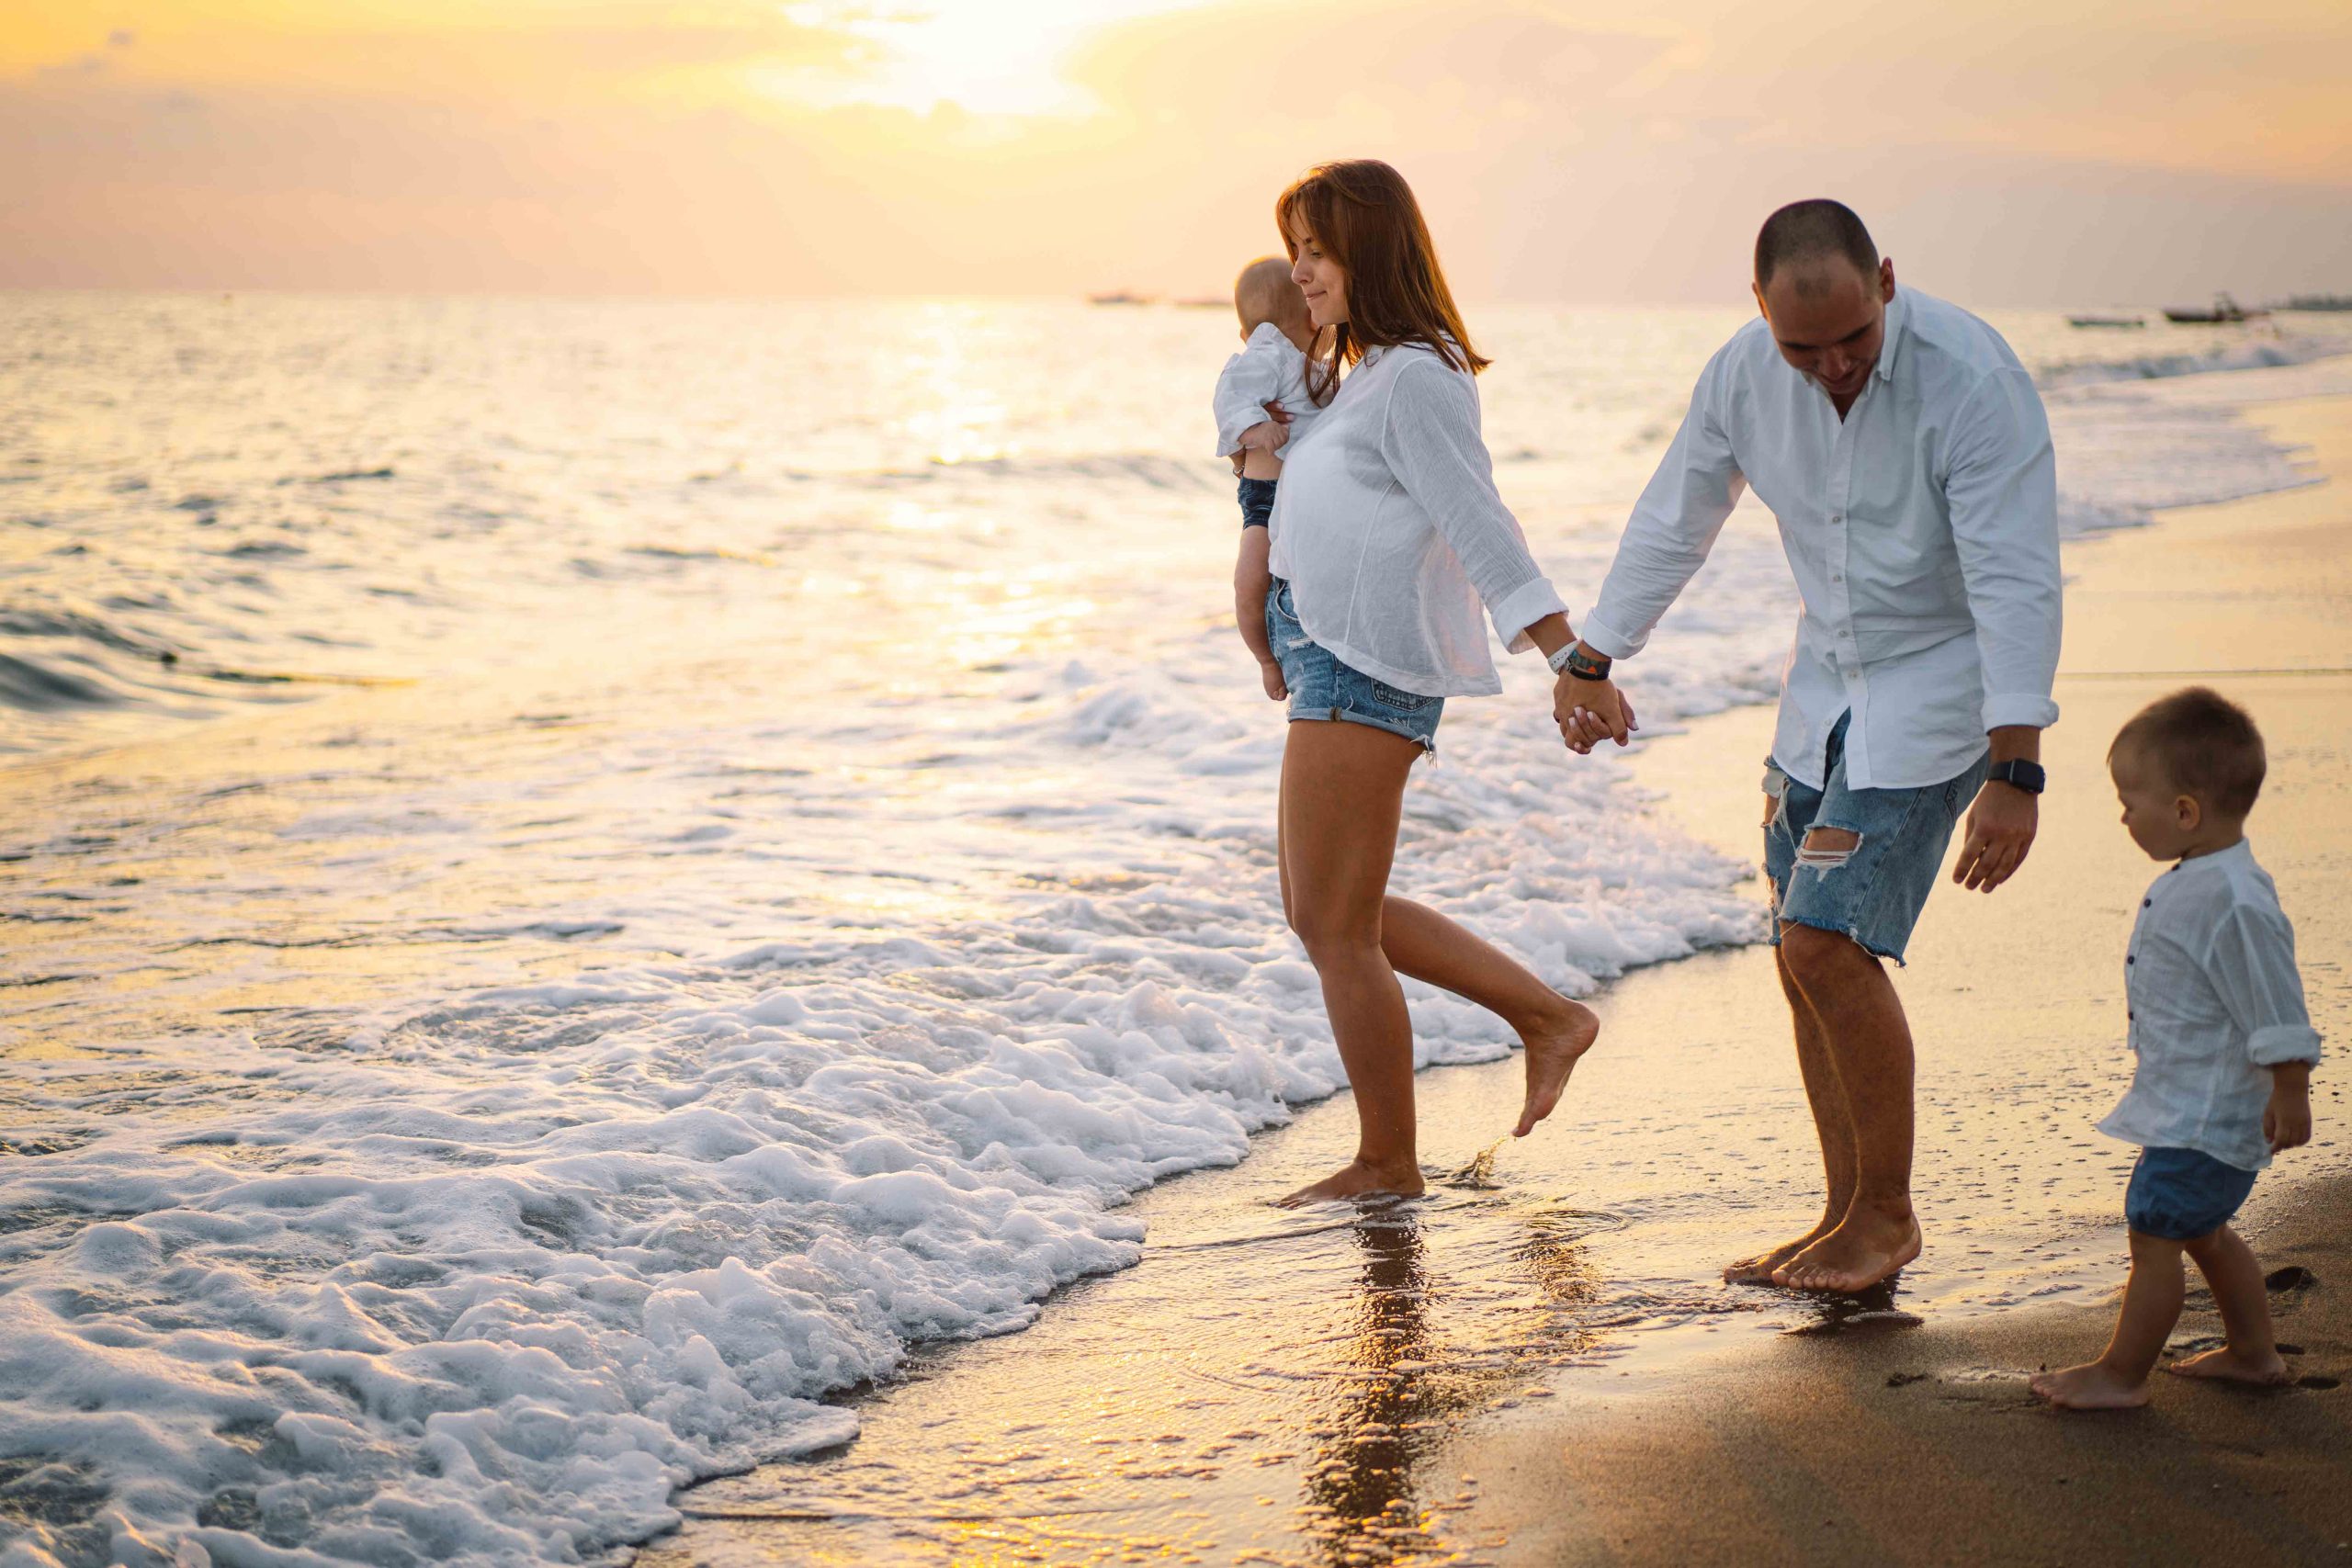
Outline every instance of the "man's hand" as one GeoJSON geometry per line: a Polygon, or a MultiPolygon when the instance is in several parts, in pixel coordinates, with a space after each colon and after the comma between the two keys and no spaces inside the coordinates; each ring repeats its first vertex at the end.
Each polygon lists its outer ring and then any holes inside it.
{"type": "Polygon", "coordinates": [[[1245,452],[1252,450],[1274,452],[1286,443],[1288,436],[1286,423],[1270,420],[1251,426],[1245,430],[1238,438],[1240,448],[1245,452]]]}
{"type": "Polygon", "coordinates": [[[2013,875],[2026,859],[2038,829],[2038,800],[2033,795],[2003,782],[1987,782],[1980,791],[1968,814],[1967,836],[1953,872],[1953,880],[1970,889],[1989,892],[2013,875]]]}
{"type": "Polygon", "coordinates": [[[1639,728],[1631,704],[1611,682],[1585,680],[1563,673],[1555,683],[1555,717],[1567,748],[1579,755],[1588,754],[1601,739],[1613,739],[1621,748],[1628,743],[1630,733],[1639,728]]]}
{"type": "Polygon", "coordinates": [[[2312,1122],[2308,1097],[2309,1064],[2290,1062],[2272,1068],[2273,1087],[2263,1115],[2263,1131],[2273,1154],[2307,1144],[2312,1134],[2312,1122]]]}

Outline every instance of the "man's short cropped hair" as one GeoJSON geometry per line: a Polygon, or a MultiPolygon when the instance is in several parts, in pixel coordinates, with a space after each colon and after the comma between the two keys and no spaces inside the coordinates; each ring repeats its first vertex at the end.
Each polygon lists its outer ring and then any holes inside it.
{"type": "Polygon", "coordinates": [[[1876,276],[1881,262],[1878,251],[1862,221],[1849,208],[1833,199],[1815,198],[1786,205],[1770,215],[1760,228],[1755,247],[1754,276],[1758,288],[1768,287],[1776,272],[1785,266],[1833,257],[1844,257],[1867,278],[1876,276]]]}
{"type": "Polygon", "coordinates": [[[2265,742],[2248,713],[2208,687],[2185,688],[2150,704],[2122,727],[2110,748],[2110,757],[2128,750],[2160,771],[2172,789],[2197,798],[2207,809],[2233,818],[2245,817],[2256,803],[2267,773],[2265,742]]]}

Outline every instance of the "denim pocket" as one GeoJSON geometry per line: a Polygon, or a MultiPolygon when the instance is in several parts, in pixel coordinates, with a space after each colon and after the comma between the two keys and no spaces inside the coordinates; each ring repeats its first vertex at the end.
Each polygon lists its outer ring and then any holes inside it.
{"type": "Polygon", "coordinates": [[[1288,581],[1284,581],[1276,587],[1270,602],[1275,613],[1294,625],[1299,624],[1294,605],[1292,588],[1288,581]]]}
{"type": "Polygon", "coordinates": [[[1371,693],[1375,702],[1405,712],[1417,712],[1436,699],[1428,695],[1397,690],[1375,680],[1371,682],[1371,693]]]}

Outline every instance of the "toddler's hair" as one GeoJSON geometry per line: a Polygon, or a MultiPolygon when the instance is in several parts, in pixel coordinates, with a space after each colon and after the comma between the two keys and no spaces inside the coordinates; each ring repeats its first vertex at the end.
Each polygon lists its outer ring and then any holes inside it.
{"type": "Polygon", "coordinates": [[[2109,749],[2109,759],[2128,748],[2158,767],[2174,788],[2199,799],[2210,809],[2233,818],[2247,816],[2258,798],[2267,771],[2266,749],[2261,735],[2248,713],[2209,687],[2185,687],[2149,705],[2121,727],[2109,749]]]}
{"type": "Polygon", "coordinates": [[[1308,313],[1304,296],[1293,279],[1291,264],[1283,258],[1271,256],[1257,258],[1243,268],[1235,280],[1235,306],[1245,328],[1271,321],[1282,327],[1306,321],[1308,313]]]}

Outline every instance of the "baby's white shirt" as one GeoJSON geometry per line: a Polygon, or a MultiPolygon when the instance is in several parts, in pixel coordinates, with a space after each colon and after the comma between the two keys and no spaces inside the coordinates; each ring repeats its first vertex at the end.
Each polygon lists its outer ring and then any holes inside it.
{"type": "Polygon", "coordinates": [[[2260,1170],[2271,1162],[2261,1122],[2272,1085],[2271,1066],[2319,1060],[2322,1041],[2311,1023],[2295,960],[2293,935],[2270,878],[2243,840],[2226,849],[2184,861],[2157,878],[2143,899],[2128,949],[2125,976],[2130,1042],[2137,1059],[2132,1088],[2098,1129],[2120,1139],[2144,1146],[2193,1148],[2241,1169],[2260,1170]]]}
{"type": "Polygon", "coordinates": [[[1242,351],[1229,357],[1218,378],[1213,399],[1218,445],[1216,456],[1228,457],[1239,448],[1239,438],[1246,430],[1267,420],[1264,404],[1273,400],[1293,416],[1282,456],[1303,436],[1320,411],[1308,395],[1306,355],[1275,324],[1264,321],[1252,330],[1242,351]]]}

